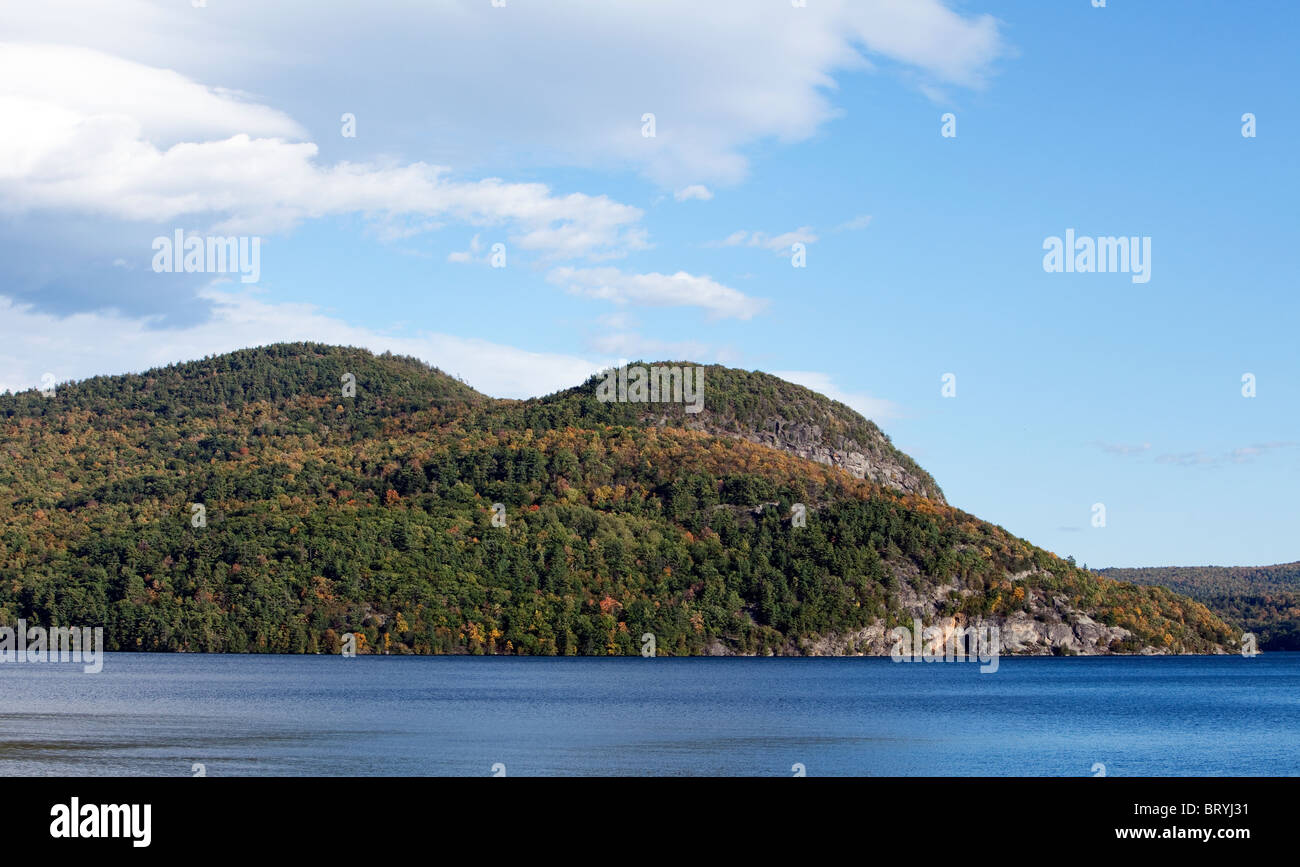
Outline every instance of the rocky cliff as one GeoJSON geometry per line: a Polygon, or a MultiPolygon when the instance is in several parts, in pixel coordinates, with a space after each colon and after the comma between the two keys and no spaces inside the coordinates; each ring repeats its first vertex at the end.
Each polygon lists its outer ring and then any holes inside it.
{"type": "MultiPolygon", "coordinates": [[[[910,457],[895,447],[879,426],[844,404],[767,373],[704,365],[703,409],[690,413],[681,403],[611,403],[601,405],[609,423],[633,423],[680,428],[741,439],[845,470],[855,477],[877,483],[902,493],[915,494],[940,503],[947,502],[937,482],[910,457]]],[[[582,386],[531,402],[536,405],[556,408],[588,400],[603,377],[594,377],[582,386]]],[[[637,362],[634,366],[701,367],[687,362],[637,362]]]]}

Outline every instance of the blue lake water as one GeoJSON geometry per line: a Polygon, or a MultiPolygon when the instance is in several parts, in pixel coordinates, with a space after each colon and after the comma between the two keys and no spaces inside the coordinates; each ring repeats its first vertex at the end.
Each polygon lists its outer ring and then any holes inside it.
{"type": "Polygon", "coordinates": [[[976,663],[894,663],[887,659],[732,659],[368,657],[107,654],[102,672],[88,675],[74,664],[0,664],[0,775],[191,775],[197,762],[207,775],[490,775],[494,764],[504,763],[507,775],[791,775],[797,762],[816,775],[1023,775],[1090,776],[1099,762],[1109,775],[1300,775],[1300,653],[1270,653],[1249,660],[1238,656],[1200,657],[1003,658],[997,673],[980,674],[976,663]]]}

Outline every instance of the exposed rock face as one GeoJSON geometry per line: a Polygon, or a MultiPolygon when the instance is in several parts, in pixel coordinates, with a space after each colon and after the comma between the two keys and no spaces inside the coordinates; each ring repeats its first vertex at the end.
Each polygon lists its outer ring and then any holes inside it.
{"type": "MultiPolygon", "coordinates": [[[[1125,628],[1099,623],[1067,602],[1064,596],[1049,596],[1038,590],[1029,590],[1029,611],[1017,611],[1008,617],[991,617],[974,623],[962,616],[939,616],[940,607],[954,592],[964,596],[973,592],[951,584],[938,585],[919,593],[904,583],[898,597],[903,607],[922,622],[924,629],[934,628],[940,631],[923,640],[926,651],[937,649],[942,656],[942,649],[955,633],[973,626],[997,626],[1000,655],[1101,655],[1115,652],[1114,644],[1131,639],[1132,633],[1125,628]]],[[[783,648],[784,654],[808,656],[889,656],[898,642],[881,620],[862,629],[848,633],[823,636],[783,648]]],[[[1142,655],[1164,655],[1167,650],[1148,645],[1135,650],[1142,655]]],[[[1023,579],[1029,572],[1006,576],[1013,582],[1023,579]]]]}
{"type": "MultiPolygon", "coordinates": [[[[1018,611],[1008,617],[991,618],[986,622],[998,626],[1002,651],[1018,654],[1070,654],[1087,655],[1111,652],[1111,642],[1127,640],[1132,635],[1127,629],[1099,624],[1080,610],[1071,606],[1063,595],[1049,598],[1040,592],[1027,588],[1028,611],[1018,611]]],[[[972,592],[953,584],[945,584],[932,588],[924,597],[905,585],[899,599],[913,616],[919,618],[926,624],[941,627],[946,637],[953,629],[966,626],[955,619],[937,617],[940,605],[954,593],[965,596],[972,592]]],[[[1006,576],[1014,584],[1029,576],[1030,571],[1006,576]]]]}
{"type": "Polygon", "coordinates": [[[855,440],[845,437],[837,437],[830,443],[819,425],[784,423],[782,419],[769,419],[769,429],[750,432],[739,436],[748,441],[785,451],[802,458],[842,468],[854,476],[904,492],[925,496],[940,502],[946,502],[939,490],[893,461],[887,453],[877,456],[855,440]]]}
{"type": "Polygon", "coordinates": [[[894,450],[882,436],[880,442],[863,444],[849,437],[826,435],[820,425],[789,422],[779,417],[768,418],[760,429],[739,432],[710,423],[707,413],[700,413],[703,418],[686,421],[687,428],[715,435],[725,435],[783,451],[816,462],[841,468],[857,478],[864,479],[901,492],[923,496],[941,503],[947,503],[941,491],[929,478],[924,478],[900,464],[894,456],[894,450]]]}
{"type": "MultiPolygon", "coordinates": [[[[1127,629],[1097,624],[1086,617],[1074,624],[1036,620],[1023,611],[1008,618],[991,618],[978,624],[965,622],[952,617],[924,621],[926,628],[934,627],[940,630],[938,636],[925,639],[924,646],[928,649],[942,649],[954,633],[973,625],[997,626],[1001,655],[1095,655],[1111,653],[1111,642],[1126,639],[1131,635],[1127,629]]],[[[790,647],[792,654],[815,656],[889,656],[897,643],[882,623],[878,622],[854,633],[823,637],[798,648],[790,647]]],[[[1140,652],[1144,654],[1159,654],[1164,652],[1154,647],[1143,647],[1140,652]]]]}
{"type": "MultiPolygon", "coordinates": [[[[1097,623],[1085,615],[1077,614],[1072,623],[1037,620],[1024,612],[1018,612],[1000,623],[1000,641],[1005,652],[1019,654],[1047,654],[1061,652],[1084,655],[1109,653],[1112,642],[1125,640],[1132,634],[1122,627],[1110,627],[1097,623]]],[[[1149,646],[1142,651],[1161,652],[1149,646]]]]}

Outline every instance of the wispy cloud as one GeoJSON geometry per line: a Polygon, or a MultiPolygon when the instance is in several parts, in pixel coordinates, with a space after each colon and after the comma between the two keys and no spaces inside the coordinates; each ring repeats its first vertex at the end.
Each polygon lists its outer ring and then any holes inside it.
{"type": "Polygon", "coordinates": [[[873,218],[871,215],[860,215],[837,226],[835,231],[854,231],[863,229],[869,226],[873,218]]]}
{"type": "Polygon", "coordinates": [[[762,248],[778,253],[787,253],[794,243],[813,244],[819,239],[811,227],[805,226],[795,230],[772,236],[760,231],[738,230],[722,240],[706,242],[705,247],[736,247],[741,246],[762,248]]]}
{"type": "Polygon", "coordinates": [[[1160,455],[1154,459],[1157,463],[1184,466],[1218,466],[1226,463],[1245,464],[1266,456],[1273,452],[1294,447],[1298,443],[1283,441],[1275,441],[1234,448],[1225,453],[1211,453],[1204,450],[1160,455]]]}
{"type": "Polygon", "coordinates": [[[1219,463],[1221,459],[1203,451],[1198,451],[1164,454],[1155,457],[1155,463],[1183,466],[1207,466],[1219,463]]]}
{"type": "Polygon", "coordinates": [[[563,286],[573,294],[608,300],[615,303],[659,307],[697,307],[707,310],[715,317],[749,319],[761,312],[767,304],[766,300],[754,298],[705,276],[679,271],[673,274],[649,273],[628,273],[612,267],[584,269],[561,267],[552,270],[547,277],[550,282],[563,286]]]}
{"type": "Polygon", "coordinates": [[[698,341],[667,341],[645,336],[639,333],[627,331],[606,332],[593,337],[588,342],[589,348],[603,356],[612,356],[622,359],[640,359],[650,361],[664,360],[729,363],[734,354],[719,350],[708,344],[698,341]]]}
{"type": "Polygon", "coordinates": [[[1232,449],[1226,457],[1230,461],[1236,463],[1244,463],[1278,450],[1288,449],[1296,446],[1297,442],[1287,441],[1273,441],[1232,449]]]}
{"type": "Polygon", "coordinates": [[[1114,443],[1108,443],[1095,440],[1092,444],[1096,447],[1108,453],[1117,455],[1126,456],[1142,454],[1151,450],[1152,447],[1150,443],[1144,443],[1135,445],[1114,443]]]}
{"type": "MultiPolygon", "coordinates": [[[[1240,464],[1249,462],[1279,450],[1295,447],[1298,443],[1290,441],[1272,441],[1234,448],[1226,452],[1215,452],[1205,449],[1157,454],[1153,459],[1156,464],[1192,467],[1207,467],[1231,463],[1240,464]]],[[[1152,451],[1152,443],[1129,444],[1094,441],[1090,444],[1107,453],[1123,457],[1132,457],[1144,455],[1152,451]]]]}

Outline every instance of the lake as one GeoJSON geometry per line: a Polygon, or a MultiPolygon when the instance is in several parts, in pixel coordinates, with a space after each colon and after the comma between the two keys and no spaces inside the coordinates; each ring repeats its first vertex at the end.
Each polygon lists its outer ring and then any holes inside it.
{"type": "Polygon", "coordinates": [[[102,672],[87,675],[75,664],[0,663],[0,775],[193,775],[261,775],[491,775],[496,764],[512,775],[792,775],[801,764],[808,775],[1092,776],[1104,764],[1106,775],[1300,775],[1300,653],[1271,653],[1248,659],[1239,656],[1002,658],[998,672],[985,675],[969,663],[893,663],[887,658],[553,658],[106,654],[102,672]]]}

